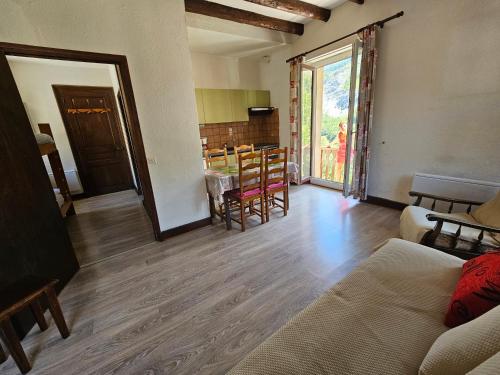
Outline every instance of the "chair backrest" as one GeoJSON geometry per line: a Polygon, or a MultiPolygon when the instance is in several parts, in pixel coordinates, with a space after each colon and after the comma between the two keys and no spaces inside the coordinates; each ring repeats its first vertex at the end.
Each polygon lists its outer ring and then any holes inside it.
{"type": "Polygon", "coordinates": [[[207,166],[207,168],[213,167],[213,163],[223,162],[224,166],[228,166],[228,158],[227,149],[225,148],[223,149],[209,149],[205,150],[205,158],[207,166]]]}
{"type": "Polygon", "coordinates": [[[240,155],[244,155],[249,153],[253,153],[255,152],[253,143],[250,145],[245,145],[235,146],[234,148],[234,152],[236,160],[237,163],[240,155]]]}
{"type": "Polygon", "coordinates": [[[287,184],[288,172],[287,173],[288,161],[288,148],[286,147],[282,149],[277,149],[267,150],[265,154],[265,181],[266,186],[268,186],[279,183],[287,184]]]}
{"type": "Polygon", "coordinates": [[[256,189],[261,189],[263,192],[265,179],[264,176],[264,167],[263,163],[264,159],[262,150],[258,153],[248,153],[239,156],[238,163],[240,193],[242,197],[245,192],[256,189]],[[259,158],[259,163],[254,161],[259,158]]]}

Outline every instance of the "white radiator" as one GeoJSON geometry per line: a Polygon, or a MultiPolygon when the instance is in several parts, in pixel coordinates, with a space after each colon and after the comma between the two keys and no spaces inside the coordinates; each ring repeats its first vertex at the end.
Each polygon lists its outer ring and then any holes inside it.
{"type": "Polygon", "coordinates": [[[446,197],[484,202],[493,198],[500,189],[500,183],[477,180],[436,175],[420,173],[416,173],[413,178],[412,189],[414,191],[437,195],[446,197]]]}

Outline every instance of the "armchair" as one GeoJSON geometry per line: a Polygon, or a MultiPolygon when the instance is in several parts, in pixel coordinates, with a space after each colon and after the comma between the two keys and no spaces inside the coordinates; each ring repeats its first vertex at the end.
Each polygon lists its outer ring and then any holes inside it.
{"type": "Polygon", "coordinates": [[[500,247],[500,224],[492,226],[491,219],[481,220],[487,213],[488,217],[494,217],[493,223],[497,224],[499,214],[500,192],[493,200],[486,203],[452,198],[411,191],[409,195],[416,198],[414,205],[406,207],[401,216],[401,225],[400,229],[402,238],[441,250],[464,259],[469,259],[479,255],[490,249],[500,247]],[[446,213],[435,212],[436,202],[444,202],[448,208],[446,213]],[[430,199],[432,203],[430,210],[420,206],[424,199],[430,199]],[[454,213],[456,206],[466,206],[466,212],[454,213]],[[476,214],[482,210],[481,215],[476,214]],[[474,206],[480,206],[474,210],[474,206]]]}

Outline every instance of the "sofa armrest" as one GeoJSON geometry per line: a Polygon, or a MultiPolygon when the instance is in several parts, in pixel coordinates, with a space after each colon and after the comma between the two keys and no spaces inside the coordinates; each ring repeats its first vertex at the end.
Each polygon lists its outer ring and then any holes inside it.
{"type": "Polygon", "coordinates": [[[468,205],[467,214],[472,210],[472,206],[478,206],[483,204],[484,202],[473,201],[440,196],[431,194],[413,191],[409,192],[410,197],[415,197],[417,198],[413,205],[418,207],[421,203],[423,198],[434,200],[430,210],[434,210],[437,201],[441,201],[451,203],[448,210],[448,214],[452,212],[454,204],[459,204],[468,205]]]}
{"type": "Polygon", "coordinates": [[[483,225],[479,223],[473,223],[469,221],[463,220],[456,218],[452,218],[445,216],[437,214],[427,214],[426,216],[429,221],[433,221],[442,222],[442,223],[446,222],[479,230],[494,233],[500,233],[500,228],[483,225]]]}

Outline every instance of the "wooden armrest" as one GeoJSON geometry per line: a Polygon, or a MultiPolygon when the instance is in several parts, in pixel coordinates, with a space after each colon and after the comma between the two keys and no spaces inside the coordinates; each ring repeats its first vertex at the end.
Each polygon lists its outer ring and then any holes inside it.
{"type": "Polygon", "coordinates": [[[454,204],[459,204],[468,205],[467,213],[470,213],[472,206],[478,206],[483,204],[484,202],[473,201],[469,200],[458,199],[447,197],[439,196],[431,194],[412,191],[410,191],[409,194],[412,197],[418,197],[413,206],[419,206],[421,203],[423,198],[427,198],[433,200],[433,204],[432,205],[431,210],[434,210],[436,201],[441,201],[451,203],[448,210],[448,214],[452,212],[454,204]]]}
{"type": "Polygon", "coordinates": [[[457,218],[451,218],[446,216],[435,214],[427,214],[426,216],[429,221],[436,221],[441,223],[446,222],[467,227],[468,227],[482,231],[490,232],[495,233],[500,233],[500,228],[492,227],[484,225],[477,223],[473,223],[465,220],[461,220],[457,218]]]}

